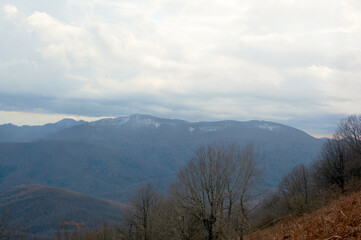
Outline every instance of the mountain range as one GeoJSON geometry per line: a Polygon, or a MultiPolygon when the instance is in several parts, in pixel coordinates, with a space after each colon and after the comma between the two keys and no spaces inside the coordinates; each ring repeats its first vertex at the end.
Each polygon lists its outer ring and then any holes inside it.
{"type": "Polygon", "coordinates": [[[313,137],[302,131],[288,126],[272,122],[262,121],[245,121],[190,122],[181,120],[158,118],[153,116],[136,114],[127,117],[107,118],[92,122],[76,121],[67,118],[54,124],[47,124],[43,126],[17,126],[9,124],[0,126],[0,191],[21,184],[40,184],[48,186],[60,187],[107,199],[126,202],[135,189],[147,182],[151,182],[161,190],[165,190],[169,184],[175,180],[179,168],[185,165],[199,146],[211,143],[224,142],[236,142],[240,144],[253,143],[261,151],[265,167],[264,178],[266,186],[275,187],[281,177],[297,164],[303,163],[308,164],[316,157],[324,141],[313,137]]]}

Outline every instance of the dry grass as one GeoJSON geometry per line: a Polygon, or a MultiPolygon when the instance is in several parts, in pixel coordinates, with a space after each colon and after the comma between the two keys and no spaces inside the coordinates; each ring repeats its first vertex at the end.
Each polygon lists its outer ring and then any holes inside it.
{"type": "Polygon", "coordinates": [[[349,195],[341,197],[329,205],[315,212],[303,216],[296,219],[290,219],[283,221],[276,225],[256,232],[244,239],[248,240],[279,240],[286,239],[291,240],[295,239],[300,240],[307,240],[318,239],[326,240],[349,239],[361,239],[361,192],[357,192],[349,195]]]}

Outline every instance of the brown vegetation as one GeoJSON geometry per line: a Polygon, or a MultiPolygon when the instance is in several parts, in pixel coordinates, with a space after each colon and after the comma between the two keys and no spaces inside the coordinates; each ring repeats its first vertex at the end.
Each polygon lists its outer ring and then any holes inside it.
{"type": "Polygon", "coordinates": [[[295,239],[299,240],[306,239],[304,240],[319,239],[327,240],[346,239],[361,239],[361,192],[356,192],[347,196],[343,196],[329,205],[320,209],[320,210],[314,212],[295,219],[289,218],[272,227],[261,230],[249,235],[244,239],[255,240],[268,240],[295,239]]]}

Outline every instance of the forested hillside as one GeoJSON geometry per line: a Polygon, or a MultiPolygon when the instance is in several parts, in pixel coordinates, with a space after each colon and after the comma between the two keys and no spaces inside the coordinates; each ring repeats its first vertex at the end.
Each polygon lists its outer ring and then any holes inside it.
{"type": "MultiPolygon", "coordinates": [[[[107,223],[108,224],[116,222],[120,222],[122,213],[125,209],[125,205],[112,201],[97,198],[71,191],[60,188],[37,185],[22,185],[0,192],[0,220],[3,216],[8,213],[9,219],[8,225],[10,230],[11,239],[19,237],[15,239],[51,239],[55,237],[56,231],[61,231],[65,228],[76,229],[76,223],[83,227],[93,227],[107,223]]],[[[6,223],[0,221],[0,229],[6,223]]],[[[4,237],[0,230],[0,240],[4,237]]]]}
{"type": "Polygon", "coordinates": [[[56,124],[39,127],[19,127],[2,136],[4,142],[0,144],[0,190],[20,184],[40,184],[61,187],[109,199],[127,201],[130,195],[140,186],[149,181],[155,186],[165,190],[171,182],[175,181],[178,169],[186,164],[199,146],[207,144],[222,142],[226,143],[235,142],[241,145],[252,143],[261,153],[265,170],[263,176],[266,186],[275,187],[282,176],[294,166],[301,163],[310,163],[317,155],[324,140],[317,139],[297,129],[271,122],[257,121],[242,122],[234,121],[206,122],[188,122],[180,120],[163,119],[145,115],[131,115],[133,116],[110,119],[105,119],[88,123],[62,121],[56,124]],[[63,126],[59,128],[53,128],[44,135],[44,127],[63,126]],[[20,143],[16,136],[24,136],[24,142],[20,143]],[[41,139],[35,141],[33,137],[42,135],[41,139]]]}

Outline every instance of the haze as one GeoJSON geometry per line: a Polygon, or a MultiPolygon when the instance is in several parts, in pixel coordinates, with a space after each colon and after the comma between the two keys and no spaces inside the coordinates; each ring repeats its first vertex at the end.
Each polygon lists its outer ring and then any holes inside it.
{"type": "Polygon", "coordinates": [[[122,116],[137,113],[150,114],[162,117],[201,121],[226,119],[241,120],[259,119],[279,122],[296,127],[318,136],[332,134],[340,118],[353,113],[361,113],[361,2],[354,0],[333,0],[301,1],[269,0],[219,1],[215,0],[173,1],[154,0],[148,1],[88,0],[48,1],[2,0],[0,6],[0,124],[11,122],[20,125],[53,122],[65,117],[90,120],[106,117],[122,116]]]}

